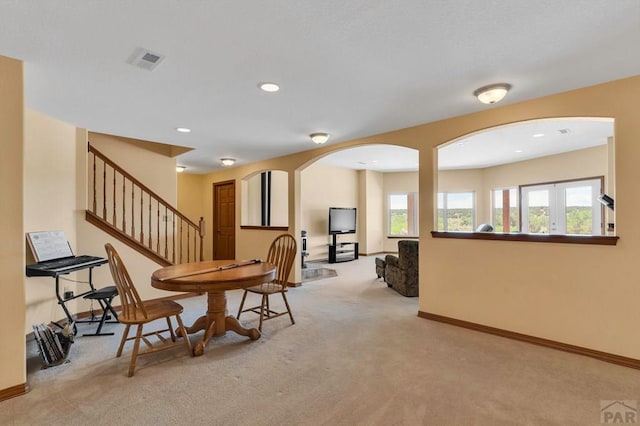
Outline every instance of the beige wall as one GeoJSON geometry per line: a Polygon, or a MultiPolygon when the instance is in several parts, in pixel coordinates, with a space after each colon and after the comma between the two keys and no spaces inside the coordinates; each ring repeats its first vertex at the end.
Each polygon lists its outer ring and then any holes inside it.
{"type": "Polygon", "coordinates": [[[288,179],[288,173],[282,171],[274,170],[272,173],[271,209],[271,226],[288,226],[288,179]]]}
{"type": "MultiPolygon", "coordinates": [[[[77,253],[76,220],[74,213],[76,209],[76,147],[76,128],[32,110],[26,109],[25,114],[25,155],[24,194],[24,222],[25,232],[63,230],[73,250],[77,253]]],[[[54,297],[54,280],[49,277],[24,277],[27,322],[25,331],[29,332],[33,323],[46,323],[65,317],[54,297]]],[[[82,279],[81,273],[75,273],[61,277],[62,290],[78,291],[78,285],[65,279],[82,279]]],[[[31,252],[27,247],[26,254],[28,263],[34,262],[31,252]]]]}
{"type": "MultiPolygon", "coordinates": [[[[421,197],[422,235],[427,235],[426,244],[421,244],[421,276],[420,293],[435,296],[420,298],[420,310],[526,334],[636,358],[640,357],[640,342],[627,338],[639,318],[636,299],[621,295],[635,294],[637,285],[624,275],[633,274],[633,257],[640,255],[639,237],[640,223],[632,217],[640,206],[634,195],[633,184],[640,176],[636,164],[640,149],[634,141],[640,134],[640,129],[634,116],[640,112],[636,99],[640,91],[640,78],[636,77],[513,105],[420,127],[432,147],[467,133],[500,124],[535,118],[559,116],[615,117],[616,143],[616,201],[617,231],[621,238],[617,246],[599,246],[460,240],[431,239],[427,236],[433,225],[433,197],[421,197]],[[460,259],[464,259],[464,268],[460,267],[460,259]]],[[[421,188],[433,185],[433,159],[421,156],[421,188]]]]}
{"type": "Polygon", "coordinates": [[[25,244],[23,221],[24,208],[23,203],[23,153],[25,153],[23,127],[24,122],[23,111],[23,67],[21,62],[0,56],[0,137],[2,152],[0,159],[0,216],[0,262],[2,294],[0,298],[0,323],[2,327],[0,349],[0,391],[13,388],[14,395],[25,390],[26,378],[25,361],[26,357],[25,324],[25,292],[23,284],[25,262],[24,258],[25,244]]]}
{"type": "Polygon", "coordinates": [[[385,203],[385,199],[383,191],[383,185],[385,174],[378,172],[364,170],[359,172],[359,206],[365,207],[359,209],[358,213],[359,245],[359,252],[362,254],[373,254],[382,252],[384,243],[386,237],[385,218],[386,216],[384,207],[385,203]]]}
{"type": "Polygon", "coordinates": [[[489,191],[494,188],[508,187],[529,184],[533,184],[600,176],[607,176],[608,172],[607,145],[596,147],[550,156],[483,169],[483,178],[485,190],[489,191]]]}
{"type": "MultiPolygon", "coordinates": [[[[183,173],[177,173],[177,206],[178,210],[189,218],[193,222],[197,224],[205,211],[204,200],[202,195],[203,189],[203,175],[183,173]]],[[[211,232],[211,227],[209,222],[206,226],[206,232],[211,232]]]]}
{"type": "MultiPolygon", "coordinates": [[[[358,172],[354,170],[330,166],[318,163],[314,163],[301,173],[301,200],[302,212],[301,221],[302,229],[307,230],[307,250],[309,254],[308,260],[328,259],[328,245],[332,240],[328,233],[328,207],[358,207],[359,192],[358,181],[358,172]]],[[[360,233],[360,228],[357,223],[357,234],[337,235],[337,241],[357,241],[360,233]]]]}

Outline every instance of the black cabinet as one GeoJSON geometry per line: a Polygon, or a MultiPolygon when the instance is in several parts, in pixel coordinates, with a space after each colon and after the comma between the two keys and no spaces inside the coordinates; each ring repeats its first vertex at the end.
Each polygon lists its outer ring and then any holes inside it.
{"type": "Polygon", "coordinates": [[[336,263],[350,261],[358,259],[358,242],[341,242],[341,243],[328,244],[329,250],[329,263],[336,263]]]}

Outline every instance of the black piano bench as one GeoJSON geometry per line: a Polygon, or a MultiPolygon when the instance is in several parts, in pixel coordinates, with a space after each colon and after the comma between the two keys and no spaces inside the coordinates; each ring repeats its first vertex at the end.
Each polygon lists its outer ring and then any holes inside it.
{"type": "Polygon", "coordinates": [[[111,304],[112,300],[119,294],[116,286],[109,286],[94,291],[83,296],[84,299],[91,300],[97,300],[102,309],[102,314],[100,318],[97,318],[93,311],[91,313],[91,319],[85,320],[78,320],[77,323],[89,323],[100,322],[95,333],[86,333],[82,336],[97,336],[114,335],[114,333],[101,333],[102,328],[105,323],[118,323],[118,316],[111,304]],[[113,315],[114,320],[108,321],[113,315]]]}

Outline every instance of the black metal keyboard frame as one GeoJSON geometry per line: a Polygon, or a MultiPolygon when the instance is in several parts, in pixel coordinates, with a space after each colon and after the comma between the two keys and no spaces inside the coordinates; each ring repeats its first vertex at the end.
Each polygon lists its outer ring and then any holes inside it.
{"type": "Polygon", "coordinates": [[[93,268],[108,263],[108,259],[95,256],[93,261],[75,265],[69,265],[58,268],[47,268],[46,262],[28,265],[26,267],[26,274],[28,277],[47,276],[55,278],[55,290],[58,303],[62,308],[69,324],[74,324],[74,334],[77,334],[77,328],[73,317],[66,305],[66,302],[79,298],[91,293],[95,292],[95,288],[93,284],[92,273],[93,268]],[[65,299],[60,292],[60,288],[59,277],[76,271],[88,269],[89,276],[88,278],[89,290],[65,299]]]}

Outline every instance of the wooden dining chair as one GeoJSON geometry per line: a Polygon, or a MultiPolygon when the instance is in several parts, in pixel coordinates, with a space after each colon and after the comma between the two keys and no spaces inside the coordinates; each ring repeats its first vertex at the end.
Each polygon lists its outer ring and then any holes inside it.
{"type": "Polygon", "coordinates": [[[274,280],[268,283],[263,284],[245,289],[239,309],[237,319],[239,319],[242,313],[251,311],[261,316],[258,329],[262,332],[262,327],[263,321],[275,318],[283,315],[288,314],[293,325],[295,323],[286,295],[288,278],[291,271],[297,250],[297,246],[295,238],[289,234],[282,234],[273,241],[269,249],[266,262],[276,266],[276,275],[274,280]],[[281,294],[286,307],[286,311],[279,312],[272,310],[269,301],[269,296],[277,293],[281,294]],[[261,304],[250,308],[243,309],[248,292],[261,295],[261,304]]]}
{"type": "Polygon", "coordinates": [[[174,301],[166,300],[142,301],[120,256],[111,244],[107,243],[105,247],[108,256],[109,266],[121,300],[121,312],[117,319],[126,326],[116,356],[121,356],[125,342],[134,339],[134,345],[128,372],[129,377],[134,375],[137,357],[181,345],[185,346],[189,354],[192,354],[191,344],[180,315],[183,311],[183,307],[174,301]],[[143,334],[143,325],[159,319],[166,319],[167,328],[149,332],[143,334]],[[178,325],[178,331],[183,340],[178,342],[171,321],[172,315],[176,318],[178,325]],[[129,330],[132,325],[137,325],[135,336],[129,337],[129,330]],[[140,351],[140,344],[142,340],[147,346],[147,351],[140,351]],[[146,337],[153,336],[157,337],[157,341],[153,342],[146,337]],[[168,337],[162,334],[169,332],[168,337]]]}

